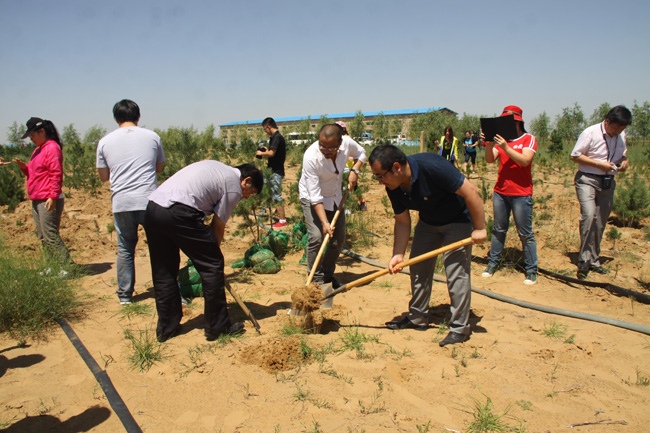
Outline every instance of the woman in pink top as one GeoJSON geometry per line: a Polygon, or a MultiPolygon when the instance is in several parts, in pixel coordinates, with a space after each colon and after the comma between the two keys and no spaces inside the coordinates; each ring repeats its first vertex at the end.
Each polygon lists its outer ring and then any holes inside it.
{"type": "Polygon", "coordinates": [[[32,212],[36,227],[37,235],[47,253],[62,263],[70,263],[69,253],[59,234],[60,221],[64,206],[64,197],[62,191],[63,173],[61,143],[58,132],[51,121],[33,117],[26,122],[27,130],[21,138],[30,138],[36,147],[28,163],[14,159],[27,179],[26,183],[28,195],[32,202],[32,212]]]}

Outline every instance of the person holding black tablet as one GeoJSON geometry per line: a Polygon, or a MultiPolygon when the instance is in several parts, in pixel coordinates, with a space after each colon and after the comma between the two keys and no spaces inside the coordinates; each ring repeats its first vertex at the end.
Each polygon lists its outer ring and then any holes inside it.
{"type": "Polygon", "coordinates": [[[532,162],[537,151],[536,138],[525,131],[521,108],[513,105],[504,108],[501,116],[513,116],[516,124],[518,138],[507,140],[497,133],[492,141],[487,141],[485,135],[481,132],[481,139],[486,142],[486,151],[485,155],[487,164],[499,160],[499,169],[497,181],[495,185],[493,197],[494,223],[488,265],[481,277],[491,277],[497,269],[509,226],[510,213],[512,213],[522,245],[525,263],[525,271],[526,277],[523,284],[531,285],[536,283],[538,262],[536,242],[532,227],[533,202],[532,197],[533,184],[531,170],[532,162]]]}

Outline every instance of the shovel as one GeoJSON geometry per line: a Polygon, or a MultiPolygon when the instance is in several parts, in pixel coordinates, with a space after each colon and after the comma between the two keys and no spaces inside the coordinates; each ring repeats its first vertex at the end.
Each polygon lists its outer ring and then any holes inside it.
{"type": "MultiPolygon", "coordinates": [[[[308,276],[305,286],[309,286],[312,281],[326,247],[330,239],[330,235],[331,234],[327,233],[324,238],[311,270],[308,276]]],[[[337,209],[330,224],[334,228],[340,214],[344,207],[350,191],[349,186],[345,191],[337,209]]],[[[303,313],[293,308],[289,310],[289,314],[297,315],[301,315],[303,313]]],[[[331,305],[328,307],[331,308],[331,305]]]]}
{"type": "MultiPolygon", "coordinates": [[[[321,246],[311,270],[305,285],[308,286],[312,282],[315,272],[318,267],[321,258],[330,239],[330,235],[331,234],[327,233],[324,238],[321,246]]],[[[335,225],[341,212],[344,207],[349,194],[349,188],[346,188],[342,198],[332,220],[330,224],[331,227],[335,227],[335,225]]]]}
{"type": "Polygon", "coordinates": [[[259,324],[253,315],[241,299],[238,294],[230,285],[227,280],[225,282],[225,286],[231,295],[235,300],[242,310],[250,320],[253,325],[258,333],[261,333],[259,324]]]}
{"type": "MultiPolygon", "coordinates": [[[[472,238],[467,238],[462,240],[423,254],[402,262],[397,265],[401,268],[415,264],[442,254],[473,243],[472,238]]],[[[360,286],[373,280],[390,272],[388,268],[376,272],[341,286],[338,288],[330,292],[325,294],[321,301],[325,301],[329,300],[338,294],[349,290],[354,287],[360,286]]]]}

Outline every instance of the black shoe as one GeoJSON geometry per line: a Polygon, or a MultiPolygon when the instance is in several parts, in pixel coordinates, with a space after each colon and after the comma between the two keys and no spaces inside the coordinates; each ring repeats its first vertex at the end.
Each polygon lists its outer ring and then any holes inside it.
{"type": "Polygon", "coordinates": [[[446,344],[447,345],[455,344],[464,342],[467,338],[467,335],[459,333],[453,332],[449,332],[447,336],[441,341],[439,342],[439,346],[443,348],[446,344]]]}
{"type": "Polygon", "coordinates": [[[582,280],[586,279],[588,275],[589,271],[589,270],[582,269],[578,269],[577,274],[577,279],[582,280]]]}
{"type": "Polygon", "coordinates": [[[245,332],[245,325],[241,322],[236,322],[231,324],[226,331],[218,332],[212,332],[205,329],[205,336],[207,341],[213,341],[217,340],[220,336],[225,335],[230,335],[232,336],[241,334],[245,332]]]}
{"type": "Polygon", "coordinates": [[[428,329],[428,324],[415,324],[407,317],[405,317],[401,320],[397,321],[397,320],[386,322],[385,325],[388,328],[394,330],[409,329],[413,329],[423,331],[428,329]]]}
{"type": "Polygon", "coordinates": [[[175,329],[172,332],[165,336],[157,336],[157,338],[158,342],[162,343],[174,337],[179,334],[183,326],[179,323],[175,329]]]}
{"type": "Polygon", "coordinates": [[[604,275],[609,273],[609,270],[601,266],[596,266],[598,267],[592,267],[590,268],[590,272],[593,272],[599,274],[604,275]]]}
{"type": "Polygon", "coordinates": [[[325,284],[331,284],[332,288],[335,290],[342,286],[343,285],[339,282],[333,277],[331,279],[325,282],[325,284]]]}

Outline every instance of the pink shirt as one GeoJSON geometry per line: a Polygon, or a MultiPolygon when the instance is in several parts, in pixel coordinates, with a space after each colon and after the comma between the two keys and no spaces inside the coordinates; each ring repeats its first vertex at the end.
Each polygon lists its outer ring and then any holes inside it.
{"type": "Polygon", "coordinates": [[[31,200],[46,200],[51,198],[55,200],[63,197],[62,191],[63,173],[62,162],[63,158],[60,146],[54,140],[48,140],[42,145],[36,148],[32,154],[26,170],[22,170],[27,177],[27,189],[28,195],[31,200]]]}
{"type": "MultiPolygon", "coordinates": [[[[515,162],[498,146],[494,146],[498,153],[499,163],[499,169],[498,178],[495,186],[494,191],[500,194],[510,196],[531,196],[533,189],[532,175],[531,171],[532,165],[532,161],[527,167],[523,167],[515,162]]],[[[536,153],[537,147],[536,140],[533,135],[527,133],[512,141],[508,141],[507,145],[517,152],[522,153],[524,149],[529,149],[536,153]]]]}

